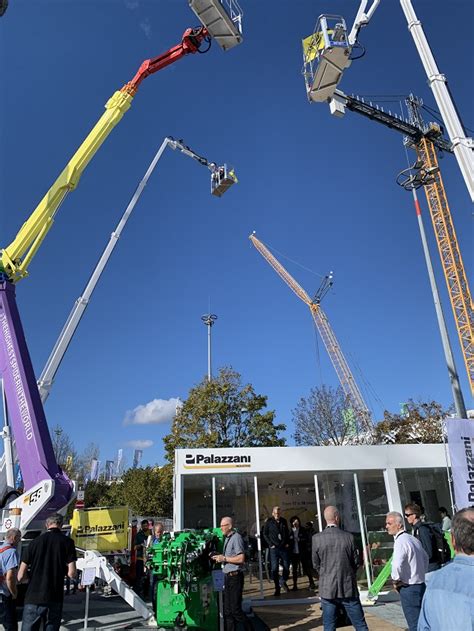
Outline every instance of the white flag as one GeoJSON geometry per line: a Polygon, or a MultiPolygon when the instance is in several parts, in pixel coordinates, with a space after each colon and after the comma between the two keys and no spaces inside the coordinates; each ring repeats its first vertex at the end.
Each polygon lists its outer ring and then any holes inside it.
{"type": "Polygon", "coordinates": [[[474,460],[473,456],[474,438],[474,421],[465,419],[447,419],[446,423],[448,438],[448,445],[451,462],[455,501],[456,506],[458,510],[474,505],[474,460]]]}

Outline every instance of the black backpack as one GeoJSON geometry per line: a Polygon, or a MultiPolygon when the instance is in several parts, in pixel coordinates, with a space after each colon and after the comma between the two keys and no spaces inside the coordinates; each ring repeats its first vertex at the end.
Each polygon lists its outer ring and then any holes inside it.
{"type": "Polygon", "coordinates": [[[445,537],[440,525],[432,522],[425,522],[419,526],[429,528],[432,544],[432,555],[430,558],[430,563],[436,562],[443,565],[451,560],[451,550],[448,542],[445,537]]]}

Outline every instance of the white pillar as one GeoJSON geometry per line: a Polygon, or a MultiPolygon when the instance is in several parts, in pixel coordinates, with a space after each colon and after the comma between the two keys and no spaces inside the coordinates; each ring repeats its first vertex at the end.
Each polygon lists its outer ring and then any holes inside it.
{"type": "Polygon", "coordinates": [[[321,509],[320,498],[319,489],[318,478],[317,474],[314,474],[314,481],[316,497],[317,514],[318,518],[318,524],[319,532],[322,532],[323,529],[322,524],[322,518],[321,509]]]}
{"type": "Polygon", "coordinates": [[[397,511],[403,515],[403,512],[398,483],[397,477],[395,469],[391,468],[392,469],[385,469],[383,472],[384,479],[389,511],[397,511]]]}
{"type": "Polygon", "coordinates": [[[259,504],[258,482],[256,474],[254,477],[254,487],[255,505],[256,525],[256,529],[258,560],[259,576],[260,592],[260,596],[263,600],[264,596],[263,583],[262,554],[261,537],[260,525],[259,504]]]}

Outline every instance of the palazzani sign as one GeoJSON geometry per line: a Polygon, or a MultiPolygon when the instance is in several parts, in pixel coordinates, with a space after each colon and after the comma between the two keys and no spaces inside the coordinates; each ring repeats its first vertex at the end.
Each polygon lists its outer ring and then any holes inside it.
{"type": "Polygon", "coordinates": [[[456,419],[450,419],[446,421],[448,437],[448,444],[451,462],[455,500],[457,510],[474,505],[474,460],[473,456],[474,446],[474,420],[456,419]]]}
{"type": "Polygon", "coordinates": [[[211,454],[197,453],[186,453],[184,468],[187,469],[222,469],[251,468],[251,456],[245,454],[241,455],[231,454],[221,454],[217,455],[212,453],[211,454]]]}

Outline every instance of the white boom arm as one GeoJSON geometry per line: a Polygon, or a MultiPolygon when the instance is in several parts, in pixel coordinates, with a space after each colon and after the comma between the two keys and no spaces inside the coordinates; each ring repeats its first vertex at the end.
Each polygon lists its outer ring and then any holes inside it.
{"type": "Polygon", "coordinates": [[[114,570],[105,557],[95,550],[87,550],[84,557],[77,560],[77,566],[79,570],[83,571],[90,568],[94,569],[96,578],[103,580],[120,596],[145,620],[152,624],[156,625],[154,618],[152,613],[145,603],[121,578],[114,570]]]}
{"type": "Polygon", "coordinates": [[[474,201],[474,148],[473,139],[466,136],[461,122],[449,91],[445,75],[440,73],[421,24],[414,11],[411,0],[400,0],[401,5],[408,23],[408,29],[412,36],[426,73],[435,99],[446,127],[447,132],[452,143],[455,156],[469,192],[472,201],[474,201]]]}
{"type": "Polygon", "coordinates": [[[129,203],[99,260],[81,296],[77,299],[59,336],[38,381],[38,385],[43,405],[49,396],[57,371],[83,315],[88,305],[93,292],[130,216],[165,149],[168,146],[175,150],[179,150],[184,154],[198,161],[201,165],[205,166],[213,173],[216,168],[215,163],[210,163],[181,142],[170,137],[166,137],[154,157],[141,181],[135,191],[129,203]]]}
{"type": "Polygon", "coordinates": [[[360,29],[368,24],[379,4],[381,0],[374,0],[369,10],[366,13],[366,8],[368,4],[368,0],[361,0],[361,4],[357,13],[350,33],[348,37],[348,41],[351,46],[353,46],[357,39],[360,29]]]}

